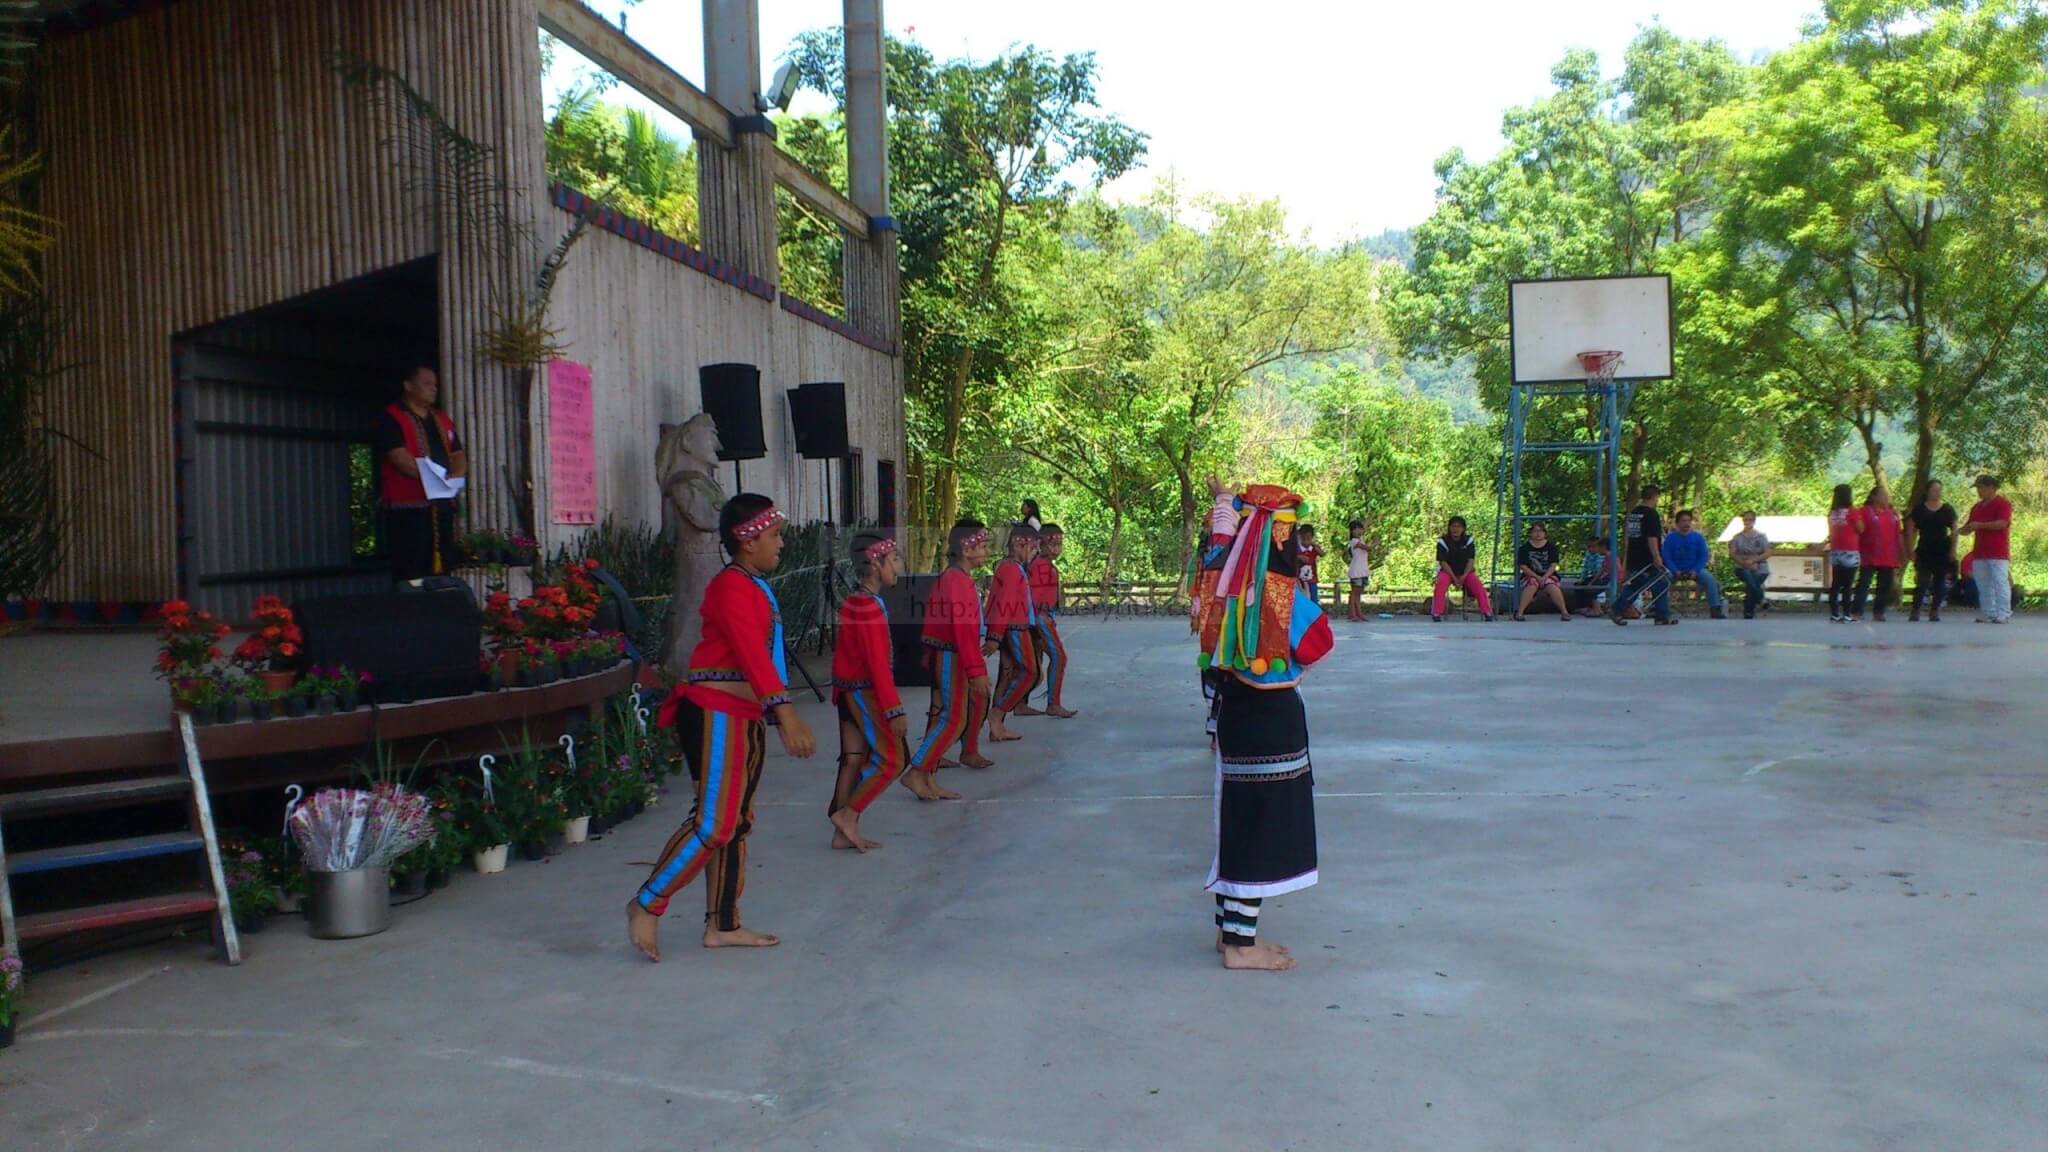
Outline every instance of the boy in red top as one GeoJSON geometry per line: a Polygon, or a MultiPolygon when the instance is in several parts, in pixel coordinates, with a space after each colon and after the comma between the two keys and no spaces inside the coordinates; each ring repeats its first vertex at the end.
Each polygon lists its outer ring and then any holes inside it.
{"type": "MultiPolygon", "coordinates": [[[[1031,561],[1028,570],[1032,604],[1036,617],[1035,638],[1043,669],[1036,675],[1033,690],[1041,683],[1047,685],[1045,713],[1057,718],[1071,718],[1078,713],[1063,706],[1063,686],[1068,659],[1055,621],[1061,598],[1060,575],[1055,562],[1063,550],[1063,532],[1057,524],[1046,524],[1039,531],[1039,555],[1031,561]]],[[[1019,715],[1039,714],[1035,709],[1024,707],[1017,710],[1019,715]]]]}
{"type": "Polygon", "coordinates": [[[999,673],[989,725],[990,741],[1005,742],[1021,738],[1005,726],[1008,715],[1027,703],[1036,670],[1035,634],[1036,616],[1029,584],[1028,567],[1037,551],[1038,533],[1027,523],[1012,524],[1007,543],[1008,555],[995,566],[985,605],[986,637],[999,645],[999,673]]]}
{"type": "MultiPolygon", "coordinates": [[[[901,572],[901,557],[894,540],[875,532],[862,532],[855,535],[849,551],[862,585],[841,603],[832,667],[834,702],[839,714],[841,751],[838,773],[828,816],[834,828],[832,848],[865,851],[879,845],[861,834],[858,821],[867,808],[908,766],[907,722],[893,674],[892,645],[887,610],[879,596],[880,590],[895,585],[901,572]]],[[[930,783],[921,774],[912,774],[905,783],[925,799],[921,786],[930,783]]]]}
{"type": "Polygon", "coordinates": [[[1976,543],[1972,551],[1980,609],[1979,622],[2007,624],[2011,616],[2011,596],[2009,538],[2013,511],[2011,503],[1999,493],[2000,484],[1997,478],[1988,474],[1977,477],[1976,484],[1979,499],[1957,531],[1959,535],[1976,534],[1976,543]]]}
{"type": "Polygon", "coordinates": [[[979,520],[963,519],[948,534],[948,567],[935,582],[927,606],[921,636],[934,675],[927,730],[911,761],[913,769],[924,776],[930,792],[919,791],[920,798],[959,799],[958,794],[938,786],[934,776],[946,751],[957,741],[962,743],[961,763],[980,770],[994,766],[979,750],[979,728],[988,705],[987,653],[994,649],[983,637],[980,598],[971,572],[987,560],[991,543],[991,532],[979,520]]]}
{"type": "Polygon", "coordinates": [[[787,696],[783,631],[776,599],[763,577],[780,565],[783,516],[766,496],[741,492],[722,508],[718,530],[732,562],[711,580],[700,608],[704,634],[690,656],[686,678],[660,707],[660,724],[674,729],[697,788],[693,814],[669,840],[646,881],[627,906],[630,939],[651,960],[659,960],[657,925],[673,894],[703,871],[706,881],[705,947],[770,947],[780,942],[777,937],[740,926],[738,905],[745,881],[746,840],[753,821],[753,801],[762,770],[768,717],[773,716],[786,752],[801,759],[815,752],[815,740],[787,696]]]}

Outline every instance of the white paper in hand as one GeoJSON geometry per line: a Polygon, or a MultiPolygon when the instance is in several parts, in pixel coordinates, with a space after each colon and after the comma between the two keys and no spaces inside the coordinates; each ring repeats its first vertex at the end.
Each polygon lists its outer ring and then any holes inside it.
{"type": "Polygon", "coordinates": [[[416,458],[427,499],[452,499],[462,491],[466,484],[466,479],[462,477],[450,477],[444,468],[430,458],[416,458]]]}

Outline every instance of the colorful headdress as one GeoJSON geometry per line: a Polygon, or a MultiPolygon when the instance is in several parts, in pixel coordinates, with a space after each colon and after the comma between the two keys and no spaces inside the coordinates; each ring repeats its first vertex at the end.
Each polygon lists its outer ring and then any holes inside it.
{"type": "Polygon", "coordinates": [[[771,507],[733,528],[731,534],[734,542],[745,542],[753,539],[772,529],[785,523],[787,517],[777,508],[771,507]]]}
{"type": "Polygon", "coordinates": [[[959,548],[964,551],[992,541],[992,531],[984,526],[961,538],[959,548]]]}
{"type": "Polygon", "coordinates": [[[1308,510],[1304,498],[1279,485],[1254,485],[1241,492],[1236,500],[1241,516],[1215,589],[1222,623],[1214,651],[1210,654],[1211,666],[1264,673],[1269,660],[1261,654],[1261,625],[1271,551],[1271,525],[1275,522],[1292,523],[1308,510]]]}

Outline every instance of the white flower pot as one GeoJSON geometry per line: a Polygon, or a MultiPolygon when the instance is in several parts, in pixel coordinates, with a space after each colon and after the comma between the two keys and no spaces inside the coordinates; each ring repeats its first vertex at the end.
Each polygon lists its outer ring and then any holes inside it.
{"type": "Polygon", "coordinates": [[[564,826],[564,841],[568,844],[577,844],[586,842],[588,838],[590,818],[588,815],[570,818],[564,826]]]}
{"type": "Polygon", "coordinates": [[[505,871],[510,845],[502,843],[491,847],[473,850],[472,861],[476,872],[483,874],[491,874],[505,871]]]}

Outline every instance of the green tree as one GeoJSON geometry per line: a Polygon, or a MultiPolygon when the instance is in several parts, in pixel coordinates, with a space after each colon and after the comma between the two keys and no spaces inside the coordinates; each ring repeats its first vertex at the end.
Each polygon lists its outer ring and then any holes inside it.
{"type": "Polygon", "coordinates": [[[2048,18],[2033,0],[1834,0],[1812,34],[1765,64],[1755,95],[1718,115],[1715,134],[1724,146],[1720,228],[1729,260],[1745,271],[1764,344],[1782,351],[1782,385],[1815,408],[1833,411],[1855,427],[1874,477],[1884,479],[1880,426],[1889,415],[1905,417],[1912,437],[1911,484],[1916,493],[1933,473],[1941,436],[1969,453],[2032,447],[2048,406],[2048,326],[2048,113],[2043,101],[2048,18]]]}

